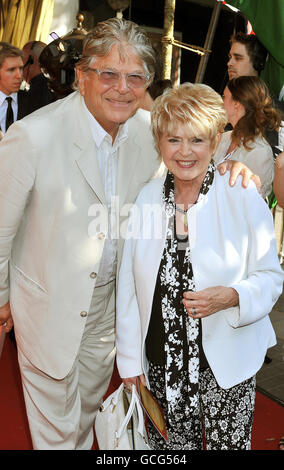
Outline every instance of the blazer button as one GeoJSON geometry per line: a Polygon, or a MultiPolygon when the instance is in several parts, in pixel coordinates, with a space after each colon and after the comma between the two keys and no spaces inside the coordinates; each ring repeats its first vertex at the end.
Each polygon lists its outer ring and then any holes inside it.
{"type": "Polygon", "coordinates": [[[105,238],[105,234],[102,232],[98,234],[98,239],[103,240],[105,238]]]}
{"type": "Polygon", "coordinates": [[[97,273],[93,272],[90,274],[90,278],[95,279],[97,277],[97,273]]]}
{"type": "Polygon", "coordinates": [[[80,316],[84,318],[85,317],[89,314],[85,311],[82,311],[80,314],[80,316]]]}

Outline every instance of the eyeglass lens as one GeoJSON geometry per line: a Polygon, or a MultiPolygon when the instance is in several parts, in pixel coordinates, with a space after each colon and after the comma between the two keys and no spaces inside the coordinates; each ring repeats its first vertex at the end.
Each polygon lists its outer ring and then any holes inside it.
{"type": "MultiPolygon", "coordinates": [[[[142,87],[146,84],[147,80],[147,76],[140,74],[125,74],[127,84],[131,87],[137,88],[142,87]]],[[[116,84],[119,80],[121,75],[119,72],[109,71],[100,71],[99,76],[101,81],[105,83],[106,84],[112,85],[116,84]]]]}

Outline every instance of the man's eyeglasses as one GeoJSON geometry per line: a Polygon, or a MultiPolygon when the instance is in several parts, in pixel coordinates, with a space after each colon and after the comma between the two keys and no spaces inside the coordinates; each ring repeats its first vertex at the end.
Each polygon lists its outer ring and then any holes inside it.
{"type": "Polygon", "coordinates": [[[88,68],[88,70],[94,72],[98,75],[99,79],[103,84],[107,85],[112,86],[116,85],[119,81],[122,75],[125,77],[128,87],[133,88],[141,88],[145,86],[150,79],[150,75],[135,73],[124,74],[120,72],[109,70],[101,70],[93,68],[88,68]]]}

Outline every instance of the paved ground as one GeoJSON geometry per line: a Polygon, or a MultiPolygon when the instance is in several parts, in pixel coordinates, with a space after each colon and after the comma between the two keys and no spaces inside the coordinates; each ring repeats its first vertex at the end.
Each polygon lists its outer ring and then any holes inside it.
{"type": "Polygon", "coordinates": [[[267,354],[268,358],[257,375],[257,385],[258,389],[277,401],[284,406],[284,295],[282,295],[275,306],[270,316],[273,325],[277,336],[277,345],[269,349],[267,354]]]}
{"type": "MultiPolygon", "coordinates": [[[[268,359],[263,365],[257,376],[257,385],[258,389],[284,406],[284,292],[275,305],[270,315],[271,320],[275,330],[277,339],[277,345],[268,350],[268,359]]],[[[275,230],[279,253],[281,261],[283,261],[281,257],[283,233],[283,211],[277,208],[275,215],[275,230]]],[[[282,266],[284,270],[284,262],[282,266]]]]}

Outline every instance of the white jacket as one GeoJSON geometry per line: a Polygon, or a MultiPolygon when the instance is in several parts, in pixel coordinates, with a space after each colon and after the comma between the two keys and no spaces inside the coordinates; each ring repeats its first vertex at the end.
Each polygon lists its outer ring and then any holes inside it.
{"type": "MultiPolygon", "coordinates": [[[[248,146],[252,149],[248,151],[242,144],[238,147],[235,150],[228,159],[241,162],[248,166],[254,174],[258,175],[261,181],[262,187],[262,194],[263,198],[269,196],[272,190],[272,186],[274,177],[274,159],[271,147],[265,139],[261,136],[257,136],[254,142],[249,142],[248,146]]],[[[228,131],[223,133],[220,141],[213,157],[216,164],[219,164],[224,158],[231,143],[231,137],[232,131],[228,131]]]]}
{"type": "MultiPolygon", "coordinates": [[[[242,189],[240,177],[234,188],[230,187],[228,181],[229,175],[221,176],[216,172],[213,183],[208,193],[187,211],[192,265],[197,291],[214,286],[231,286],[239,293],[239,306],[220,311],[202,319],[203,343],[204,352],[217,381],[221,387],[227,389],[253,376],[262,366],[267,349],[276,344],[275,334],[269,318],[269,313],[282,291],[283,273],[278,260],[272,216],[267,206],[251,182],[248,189],[242,189]]],[[[149,323],[156,280],[164,245],[167,222],[167,216],[161,209],[161,196],[164,179],[156,179],[147,184],[139,194],[129,222],[130,231],[137,225],[137,215],[142,214],[137,237],[126,240],[119,277],[117,301],[117,363],[119,372],[122,378],[132,377],[145,373],[147,379],[147,362],[145,354],[145,340],[149,323]],[[160,234],[153,234],[153,226],[160,227],[160,234]]]]}

